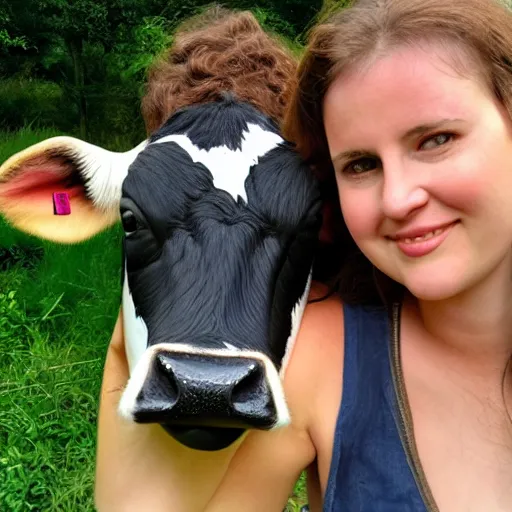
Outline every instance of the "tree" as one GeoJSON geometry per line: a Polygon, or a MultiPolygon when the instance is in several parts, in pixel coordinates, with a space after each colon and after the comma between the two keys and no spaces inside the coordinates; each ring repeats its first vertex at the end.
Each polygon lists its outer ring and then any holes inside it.
{"type": "MultiPolygon", "coordinates": [[[[0,74],[6,77],[21,76],[31,80],[35,78],[57,83],[63,90],[63,100],[72,104],[72,108],[66,107],[70,113],[77,113],[80,137],[87,138],[98,133],[98,126],[108,131],[100,121],[102,112],[108,112],[118,120],[118,126],[130,124],[129,118],[139,114],[125,105],[138,105],[140,87],[148,63],[170,43],[170,35],[177,25],[209,4],[209,0],[90,0],[0,0],[0,53],[4,58],[0,59],[0,74]]],[[[267,27],[294,41],[310,22],[322,5],[322,0],[223,0],[225,7],[253,10],[261,22],[267,27]]]]}
{"type": "MultiPolygon", "coordinates": [[[[133,48],[135,43],[154,42],[156,31],[160,30],[160,39],[163,43],[164,23],[142,15],[148,11],[145,7],[152,1],[121,0],[31,0],[12,2],[1,0],[0,7],[0,17],[6,25],[24,36],[13,37],[6,29],[0,30],[0,43],[4,48],[11,47],[11,56],[16,54],[12,47],[17,46],[21,49],[32,49],[25,53],[27,57],[36,54],[39,66],[44,62],[59,69],[52,78],[59,81],[77,104],[79,113],[80,137],[87,138],[88,116],[86,88],[89,82],[87,60],[88,49],[95,46],[101,49],[98,53],[104,56],[116,50],[133,48]]],[[[151,48],[146,48],[144,53],[160,50],[150,43],[151,48]]],[[[98,68],[97,63],[91,63],[92,68],[98,68]]],[[[141,65],[140,58],[135,60],[141,65]]]]}

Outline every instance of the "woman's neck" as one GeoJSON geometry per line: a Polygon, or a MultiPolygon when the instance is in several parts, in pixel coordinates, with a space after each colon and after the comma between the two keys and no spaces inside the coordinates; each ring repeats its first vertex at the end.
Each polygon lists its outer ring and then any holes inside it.
{"type": "Polygon", "coordinates": [[[493,365],[505,365],[512,355],[512,264],[506,261],[487,278],[469,290],[449,299],[440,301],[424,301],[412,300],[417,304],[416,308],[424,327],[434,340],[470,359],[493,365]]]}

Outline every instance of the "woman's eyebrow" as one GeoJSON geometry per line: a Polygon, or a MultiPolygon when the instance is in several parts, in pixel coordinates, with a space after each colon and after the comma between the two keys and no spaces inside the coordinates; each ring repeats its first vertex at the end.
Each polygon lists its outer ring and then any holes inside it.
{"type": "MultiPolygon", "coordinates": [[[[462,119],[454,118],[448,118],[438,121],[419,125],[407,131],[400,139],[404,141],[420,136],[424,135],[430,132],[435,131],[449,124],[463,121],[462,119]]],[[[347,150],[339,153],[332,158],[333,166],[342,162],[354,160],[360,158],[377,157],[374,151],[362,150],[347,150]]]]}
{"type": "Polygon", "coordinates": [[[373,157],[373,152],[361,150],[348,150],[340,153],[333,157],[332,160],[333,165],[335,165],[342,162],[355,160],[355,159],[373,157]]]}
{"type": "Polygon", "coordinates": [[[447,118],[435,122],[423,124],[413,128],[407,131],[402,138],[402,140],[406,140],[423,135],[430,132],[435,131],[439,129],[448,124],[462,121],[462,119],[453,118],[447,118]]]}

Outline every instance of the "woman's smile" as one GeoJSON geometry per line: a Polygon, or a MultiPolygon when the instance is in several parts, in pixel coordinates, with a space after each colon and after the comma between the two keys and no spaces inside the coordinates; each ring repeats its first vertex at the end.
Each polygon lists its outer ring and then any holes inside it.
{"type": "Polygon", "coordinates": [[[451,232],[453,227],[459,222],[457,221],[442,225],[435,227],[421,227],[412,229],[398,233],[394,236],[387,237],[390,241],[394,242],[401,251],[407,256],[412,258],[416,258],[424,256],[434,251],[444,242],[451,232]]]}

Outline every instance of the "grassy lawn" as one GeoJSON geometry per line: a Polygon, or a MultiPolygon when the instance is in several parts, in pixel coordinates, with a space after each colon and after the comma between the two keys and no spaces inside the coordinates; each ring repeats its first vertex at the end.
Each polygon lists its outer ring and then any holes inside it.
{"type": "MultiPolygon", "coordinates": [[[[10,228],[0,218],[0,510],[9,512],[42,511],[93,511],[92,490],[93,486],[97,411],[103,361],[120,303],[121,233],[118,226],[83,244],[72,246],[59,246],[28,237],[10,228]]],[[[16,151],[56,134],[50,131],[36,132],[26,130],[15,136],[0,135],[0,163],[16,151]]],[[[301,478],[289,503],[288,511],[297,511],[306,502],[304,484],[301,478]]]]}

